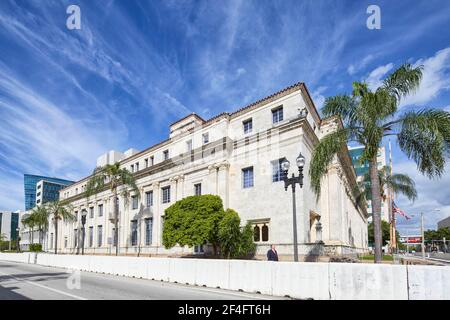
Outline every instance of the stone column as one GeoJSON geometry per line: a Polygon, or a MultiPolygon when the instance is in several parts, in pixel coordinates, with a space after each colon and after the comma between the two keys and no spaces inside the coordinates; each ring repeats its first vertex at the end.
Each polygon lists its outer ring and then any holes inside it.
{"type": "Polygon", "coordinates": [[[177,201],[183,199],[184,195],[184,184],[185,176],[183,175],[179,175],[177,178],[177,197],[176,199],[177,201]]]}
{"type": "Polygon", "coordinates": [[[209,173],[207,181],[208,181],[207,191],[209,194],[216,195],[218,191],[217,188],[217,169],[215,165],[209,165],[208,167],[209,173]]]}
{"type": "Polygon", "coordinates": [[[229,169],[230,165],[227,161],[221,162],[223,163],[218,164],[217,183],[217,193],[221,198],[223,202],[224,209],[227,209],[229,205],[229,169]]]}
{"type": "Polygon", "coordinates": [[[153,205],[152,209],[153,215],[153,222],[154,226],[153,226],[152,243],[156,244],[157,246],[161,246],[162,242],[161,227],[161,217],[163,213],[163,212],[160,211],[161,199],[160,190],[160,186],[159,182],[156,182],[152,184],[153,190],[153,205]]]}

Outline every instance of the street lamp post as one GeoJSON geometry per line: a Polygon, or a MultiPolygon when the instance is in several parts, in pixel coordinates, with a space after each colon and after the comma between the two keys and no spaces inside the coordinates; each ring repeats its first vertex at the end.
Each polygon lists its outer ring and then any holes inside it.
{"type": "Polygon", "coordinates": [[[81,215],[82,229],[82,237],[81,241],[82,249],[82,255],[84,255],[84,251],[85,233],[85,227],[87,212],[86,210],[83,210],[81,215]]]}
{"type": "Polygon", "coordinates": [[[423,212],[421,212],[421,233],[422,243],[421,248],[422,254],[422,258],[425,259],[425,248],[424,231],[424,221],[423,212]]]}
{"type": "Polygon", "coordinates": [[[291,178],[288,177],[288,171],[290,166],[290,162],[288,160],[284,160],[281,165],[283,173],[283,179],[286,192],[290,185],[292,189],[293,207],[293,234],[294,256],[294,261],[298,262],[298,256],[297,233],[296,208],[295,188],[297,183],[298,183],[302,189],[303,184],[303,169],[305,162],[304,156],[300,153],[296,159],[296,163],[299,171],[299,176],[298,174],[297,178],[293,172],[291,178]]]}

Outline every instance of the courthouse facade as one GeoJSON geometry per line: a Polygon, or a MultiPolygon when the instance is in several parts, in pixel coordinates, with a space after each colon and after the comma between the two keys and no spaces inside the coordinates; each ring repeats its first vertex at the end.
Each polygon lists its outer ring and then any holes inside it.
{"type": "MultiPolygon", "coordinates": [[[[290,174],[297,171],[295,159],[301,151],[306,160],[303,188],[296,188],[298,245],[300,257],[307,257],[316,251],[317,225],[320,220],[325,252],[329,254],[351,254],[367,251],[367,210],[357,206],[351,192],[356,184],[356,177],[346,146],[334,160],[322,182],[322,192],[318,201],[310,186],[308,171],[312,153],[320,138],[342,125],[338,118],[321,119],[304,83],[298,83],[231,113],[223,113],[206,120],[195,114],[191,114],[170,125],[170,138],[140,152],[131,149],[124,153],[112,151],[100,157],[96,164],[102,165],[119,161],[121,166],[133,172],[139,189],[139,196],[133,193],[127,198],[122,197],[119,187],[119,236],[118,243],[121,254],[136,254],[156,256],[173,256],[202,253],[208,246],[163,248],[162,243],[162,232],[164,220],[164,210],[178,200],[193,194],[213,194],[221,196],[225,208],[232,208],[238,212],[243,224],[250,222],[254,229],[254,240],[257,245],[257,255],[262,258],[271,244],[275,244],[281,259],[292,260],[293,246],[292,190],[285,191],[280,169],[281,160],[286,159],[291,163],[290,174]]],[[[114,237],[113,210],[113,197],[109,189],[87,199],[84,193],[89,176],[60,191],[60,199],[69,202],[74,208],[75,222],[59,222],[58,251],[64,253],[75,253],[80,250],[82,214],[86,214],[84,253],[101,254],[114,254],[116,242],[114,237]]],[[[47,250],[53,250],[54,228],[50,222],[47,250]]]]}

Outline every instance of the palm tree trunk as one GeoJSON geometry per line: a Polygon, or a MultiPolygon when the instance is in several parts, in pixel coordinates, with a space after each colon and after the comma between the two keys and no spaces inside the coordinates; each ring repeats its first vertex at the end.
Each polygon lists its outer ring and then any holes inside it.
{"type": "Polygon", "coordinates": [[[378,174],[377,161],[376,154],[369,162],[369,171],[371,183],[372,207],[372,213],[374,228],[374,238],[375,256],[374,263],[381,263],[382,257],[382,240],[381,217],[381,205],[380,184],[378,174]]]}
{"type": "Polygon", "coordinates": [[[57,253],[57,245],[58,241],[57,243],[58,237],[58,221],[55,217],[55,247],[54,251],[56,255],[57,253]]]}

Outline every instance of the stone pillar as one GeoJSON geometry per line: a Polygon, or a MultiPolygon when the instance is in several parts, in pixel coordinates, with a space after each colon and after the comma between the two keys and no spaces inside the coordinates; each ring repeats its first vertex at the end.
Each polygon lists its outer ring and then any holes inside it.
{"type": "Polygon", "coordinates": [[[208,180],[207,192],[210,194],[215,195],[218,193],[217,182],[217,169],[215,165],[209,165],[208,168],[209,171],[208,180]]]}
{"type": "Polygon", "coordinates": [[[225,161],[217,165],[218,169],[217,176],[217,193],[221,198],[223,202],[224,209],[227,209],[229,205],[229,170],[230,164],[226,161],[225,161]]]}
{"type": "Polygon", "coordinates": [[[177,197],[176,199],[177,201],[183,199],[184,195],[184,183],[185,177],[184,175],[181,175],[177,176],[177,197]]]}
{"type": "Polygon", "coordinates": [[[153,190],[153,205],[152,209],[153,213],[153,236],[152,243],[155,243],[158,247],[161,246],[162,242],[162,235],[160,231],[161,229],[161,217],[163,213],[163,212],[160,211],[161,201],[160,187],[159,182],[156,182],[152,184],[153,190]]]}

